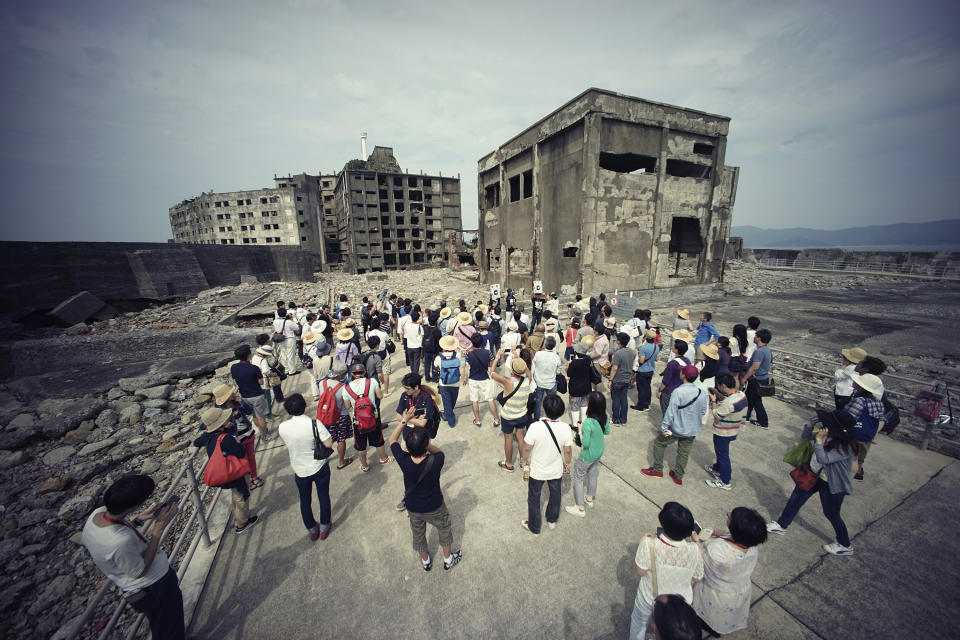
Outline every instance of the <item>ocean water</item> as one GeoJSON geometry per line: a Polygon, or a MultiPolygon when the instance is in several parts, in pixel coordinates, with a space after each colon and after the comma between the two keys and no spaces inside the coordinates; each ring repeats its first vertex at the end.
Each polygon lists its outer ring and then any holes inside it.
{"type": "Polygon", "coordinates": [[[785,249],[789,250],[816,249],[830,249],[837,248],[849,251],[906,252],[922,252],[926,253],[935,252],[955,252],[960,253],[960,244],[942,244],[940,245],[846,245],[818,246],[812,247],[808,245],[804,246],[751,246],[750,249],[785,249]]]}

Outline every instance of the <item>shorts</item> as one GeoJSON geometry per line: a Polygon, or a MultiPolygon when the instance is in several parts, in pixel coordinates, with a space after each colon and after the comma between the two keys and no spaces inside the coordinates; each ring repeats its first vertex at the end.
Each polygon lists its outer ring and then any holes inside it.
{"type": "Polygon", "coordinates": [[[516,430],[525,430],[529,425],[529,416],[523,416],[515,419],[503,418],[501,415],[501,430],[503,434],[508,435],[512,434],[516,430]]]}
{"type": "Polygon", "coordinates": [[[470,399],[471,402],[485,402],[493,400],[493,396],[491,392],[492,386],[492,382],[490,379],[484,380],[477,380],[469,379],[468,384],[470,399]]]}
{"type": "Polygon", "coordinates": [[[858,463],[862,466],[865,460],[871,444],[870,442],[862,442],[858,441],[856,444],[857,448],[857,459],[858,463]]]}
{"type": "Polygon", "coordinates": [[[695,360],[700,361],[705,360],[705,357],[702,349],[703,345],[702,344],[696,346],[695,355],[695,360]]]}
{"type": "Polygon", "coordinates": [[[376,429],[365,434],[360,434],[355,423],[353,426],[353,432],[356,451],[365,451],[369,445],[375,447],[380,447],[384,446],[384,438],[382,430],[382,423],[378,423],[376,429]]]}
{"type": "MultiPolygon", "coordinates": [[[[388,354],[387,357],[382,357],[382,374],[389,375],[392,371],[391,360],[388,354]]],[[[380,355],[383,356],[383,354],[380,355]]]]}
{"type": "Polygon", "coordinates": [[[254,397],[243,397],[243,400],[249,404],[252,408],[254,417],[266,417],[269,412],[269,406],[266,398],[262,393],[254,397]]]}
{"type": "Polygon", "coordinates": [[[353,432],[351,422],[351,417],[349,413],[344,412],[333,426],[328,426],[324,425],[330,434],[333,441],[336,442],[344,442],[352,436],[353,432]]]}
{"type": "Polygon", "coordinates": [[[569,396],[569,412],[574,413],[587,408],[588,400],[588,396],[569,396]]]}

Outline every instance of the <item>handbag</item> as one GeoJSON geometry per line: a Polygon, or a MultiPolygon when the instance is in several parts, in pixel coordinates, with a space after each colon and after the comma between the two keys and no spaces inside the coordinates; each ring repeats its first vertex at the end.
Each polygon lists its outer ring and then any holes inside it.
{"type": "Polygon", "coordinates": [[[320,438],[318,429],[315,420],[311,420],[314,438],[314,453],[313,455],[315,460],[321,460],[329,458],[333,453],[333,449],[324,445],[320,438]]]}
{"type": "Polygon", "coordinates": [[[396,345],[393,341],[392,339],[388,339],[387,342],[386,346],[386,350],[388,354],[393,354],[396,350],[396,345]]]}
{"type": "Polygon", "coordinates": [[[286,337],[282,330],[285,326],[286,319],[284,319],[284,324],[283,322],[281,331],[274,332],[272,336],[272,342],[276,343],[280,343],[286,341],[286,337]]]}
{"type": "Polygon", "coordinates": [[[783,456],[783,461],[794,467],[798,467],[804,464],[808,464],[812,458],[813,452],[813,444],[811,440],[805,438],[800,440],[790,448],[783,456]]]}
{"type": "Polygon", "coordinates": [[[556,374],[556,388],[558,394],[562,394],[567,393],[568,387],[566,377],[561,373],[556,374]]]}
{"type": "Polygon", "coordinates": [[[803,491],[808,491],[814,487],[819,479],[818,475],[812,471],[809,463],[804,463],[797,467],[790,472],[790,476],[794,481],[798,488],[803,491]]]}
{"type": "Polygon", "coordinates": [[[272,388],[277,386],[281,384],[282,379],[278,374],[274,372],[270,372],[267,377],[267,383],[268,387],[272,388]]]}
{"type": "Polygon", "coordinates": [[[214,449],[204,470],[203,479],[205,484],[209,486],[220,486],[243,477],[250,472],[249,461],[245,458],[227,455],[222,451],[221,442],[227,434],[223,433],[218,438],[214,449]]]}
{"type": "Polygon", "coordinates": [[[776,391],[775,382],[771,376],[766,384],[758,382],[757,380],[758,394],[761,397],[771,397],[775,396],[776,391]]]}
{"type": "Polygon", "coordinates": [[[888,434],[892,433],[896,427],[900,424],[901,419],[899,409],[889,401],[885,392],[881,400],[884,406],[884,426],[882,430],[883,433],[888,434]]]}

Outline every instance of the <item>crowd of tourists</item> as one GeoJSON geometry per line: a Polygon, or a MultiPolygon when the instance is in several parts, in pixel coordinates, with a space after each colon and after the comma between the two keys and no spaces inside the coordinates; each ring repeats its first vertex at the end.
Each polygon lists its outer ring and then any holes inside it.
{"type": "MultiPolygon", "coordinates": [[[[413,548],[426,572],[434,566],[426,535],[428,523],[438,530],[444,571],[461,563],[441,485],[445,456],[437,444],[441,427],[456,428],[464,416],[454,411],[462,392],[470,397],[470,428],[481,429],[487,421],[503,435],[503,453],[497,467],[507,474],[519,468],[528,487],[527,515],[519,525],[534,536],[557,525],[561,512],[584,519],[595,505],[606,435],[628,423],[628,411],[649,412],[655,395],[662,415],[650,465],[641,471],[648,478],[663,478],[665,451],[676,443],[676,458],[667,475],[682,486],[691,449],[704,428],[711,428],[714,462],[705,466],[707,487],[728,491],[734,488],[730,449],[745,426],[771,427],[762,400],[773,392],[771,333],[756,316],[734,325],[729,336],[719,334],[710,312],[701,312],[694,323],[688,309],[678,309],[672,326],[654,326],[649,310],[637,309],[629,319],[619,321],[606,297],[577,298],[561,311],[557,293],[520,302],[510,289],[503,300],[417,302],[395,294],[360,300],[355,312],[347,295],[314,310],[279,301],[270,330],[256,336],[254,345],[237,346],[230,383],[215,388],[210,406],[203,410],[195,445],[207,452],[215,482],[231,492],[235,534],[243,534],[259,521],[248,507],[251,492],[265,484],[256,467],[256,443],[280,437],[287,450],[297,489],[303,523],[310,541],[327,539],[332,529],[330,493],[331,465],[368,474],[372,464],[400,466],[404,486],[397,509],[408,513],[413,548]],[[382,406],[395,373],[403,372],[397,405],[382,406]],[[562,510],[561,479],[571,475],[572,499],[562,510]],[[540,505],[544,484],[548,494],[545,514],[540,505]],[[267,420],[280,420],[274,434],[267,420]],[[312,508],[316,493],[320,519],[312,508]]],[[[746,627],[757,548],[771,533],[783,535],[804,503],[816,492],[837,539],[824,549],[839,556],[854,553],[839,510],[862,470],[870,444],[884,424],[883,362],[857,347],[843,350],[834,390],[836,410],[819,412],[801,434],[808,458],[797,461],[796,487],[775,521],[766,522],[754,508],[736,507],[723,528],[701,530],[687,507],[668,501],[659,514],[659,528],[640,539],[635,560],[639,579],[629,637],[642,639],[649,629],[664,637],[700,637],[701,628],[723,635],[746,627]]],[[[175,576],[156,540],[177,509],[169,504],[143,508],[154,488],[149,476],[123,477],[106,492],[105,505],[90,516],[82,537],[95,562],[127,595],[132,607],[148,615],[156,638],[182,638],[182,606],[175,576]],[[152,518],[156,519],[149,540],[133,526],[152,518]]]]}

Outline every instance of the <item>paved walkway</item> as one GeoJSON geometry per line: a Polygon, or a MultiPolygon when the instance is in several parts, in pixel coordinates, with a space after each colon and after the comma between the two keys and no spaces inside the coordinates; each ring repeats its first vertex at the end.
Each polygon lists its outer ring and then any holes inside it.
{"type": "MultiPolygon", "coordinates": [[[[257,458],[267,486],[254,492],[252,508],[264,521],[242,537],[228,533],[209,577],[191,629],[196,638],[238,638],[626,638],[638,578],[632,562],[640,536],[655,529],[660,505],[672,499],[687,505],[703,526],[724,525],[726,512],[739,505],[755,507],[765,516],[776,517],[793,487],[781,455],[795,440],[806,417],[777,400],[766,400],[773,427],[768,431],[748,426],[732,446],[733,491],[706,488],[703,464],[714,461],[710,436],[705,432],[694,444],[684,486],[639,474],[650,461],[660,412],[630,413],[628,426],[616,427],[607,441],[596,506],[582,520],[562,512],[557,528],[534,537],[519,527],[526,514],[526,486],[519,473],[502,472],[495,463],[503,457],[502,438],[484,407],[482,429],[472,426],[469,406],[461,399],[457,429],[442,426],[436,443],[446,452],[443,489],[454,523],[455,546],[462,546],[464,561],[448,574],[437,561],[430,573],[423,572],[411,545],[407,517],[393,508],[404,492],[399,468],[394,464],[361,474],[358,463],[332,473],[333,532],[326,541],[310,542],[300,519],[297,494],[284,445],[277,439],[257,458]]],[[[844,503],[843,513],[857,553],[852,557],[828,557],[821,545],[832,540],[832,531],[815,498],[805,506],[785,537],[775,536],[761,548],[749,628],[731,638],[949,637],[954,634],[960,578],[950,536],[960,528],[960,512],[956,509],[960,472],[957,461],[885,438],[870,450],[865,479],[844,503]]],[[[399,393],[393,392],[382,404],[390,421],[399,393]]],[[[573,502],[568,479],[564,480],[564,505],[573,502]]],[[[439,553],[436,531],[428,534],[435,553],[439,553]]],[[[674,459],[675,448],[667,451],[667,465],[674,459]]]]}

